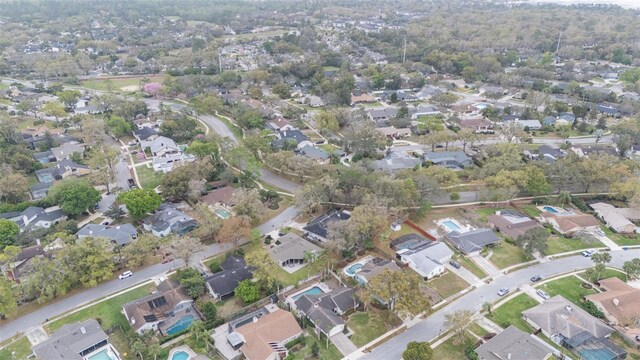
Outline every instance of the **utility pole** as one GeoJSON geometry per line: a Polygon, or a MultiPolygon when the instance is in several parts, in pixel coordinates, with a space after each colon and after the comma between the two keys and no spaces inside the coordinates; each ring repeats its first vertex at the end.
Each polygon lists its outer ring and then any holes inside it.
{"type": "Polygon", "coordinates": [[[562,30],[559,35],[559,37],[557,43],[557,47],[555,52],[557,55],[558,50],[559,50],[561,38],[563,34],[562,30]]]}
{"type": "Polygon", "coordinates": [[[220,48],[218,51],[218,56],[219,70],[220,75],[222,72],[221,54],[220,48]]]}
{"type": "Polygon", "coordinates": [[[403,54],[403,58],[402,62],[405,63],[406,59],[406,49],[407,41],[406,36],[404,40],[403,54]]]}

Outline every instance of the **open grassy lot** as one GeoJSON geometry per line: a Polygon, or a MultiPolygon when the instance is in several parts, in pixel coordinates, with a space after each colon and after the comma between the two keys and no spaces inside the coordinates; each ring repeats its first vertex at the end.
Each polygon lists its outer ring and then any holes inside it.
{"type": "Polygon", "coordinates": [[[489,317],[494,322],[504,328],[513,325],[524,331],[530,332],[531,330],[530,326],[522,319],[521,312],[538,305],[538,302],[526,294],[520,294],[493,311],[492,316],[489,317]]]}
{"type": "Polygon", "coordinates": [[[446,272],[445,274],[439,277],[429,280],[427,283],[428,286],[435,291],[444,299],[456,294],[469,286],[469,284],[462,279],[462,278],[451,272],[446,272]]]}
{"type": "Polygon", "coordinates": [[[151,293],[155,288],[153,284],[147,284],[114,297],[74,313],[65,316],[47,325],[47,331],[50,333],[58,329],[63,325],[92,318],[100,321],[102,329],[107,329],[119,324],[123,329],[128,327],[128,322],[121,313],[121,306],[124,304],[142,297],[151,293]]]}
{"type": "Polygon", "coordinates": [[[475,346],[475,340],[472,336],[468,336],[466,340],[462,343],[455,342],[454,338],[450,338],[439,345],[433,350],[433,359],[442,360],[457,360],[466,359],[464,352],[466,347],[475,346]]]}
{"type": "Polygon", "coordinates": [[[161,172],[156,172],[151,168],[143,165],[136,167],[136,169],[140,183],[143,188],[147,188],[154,189],[159,186],[163,176],[161,172]]]}
{"type": "Polygon", "coordinates": [[[0,359],[25,359],[32,354],[31,345],[26,335],[12,344],[0,350],[0,359]]]}
{"type": "Polygon", "coordinates": [[[581,286],[582,282],[583,281],[574,276],[568,276],[563,278],[546,283],[539,287],[547,292],[550,296],[561,295],[570,301],[577,305],[582,306],[581,300],[584,296],[596,293],[595,289],[586,289],[581,286]]]}
{"type": "Polygon", "coordinates": [[[503,269],[507,267],[531,260],[527,258],[522,250],[518,247],[514,245],[503,240],[499,245],[492,248],[493,254],[489,260],[496,265],[499,269],[503,269]]]}
{"type": "MultiPolygon", "coordinates": [[[[123,78],[103,79],[88,80],[81,82],[82,86],[86,88],[104,91],[110,91],[118,92],[122,91],[129,92],[133,90],[133,86],[138,86],[141,80],[145,77],[140,76],[140,77],[123,78]]],[[[149,78],[151,82],[162,82],[162,76],[156,76],[154,77],[146,77],[149,78]]]]}
{"type": "Polygon", "coordinates": [[[632,235],[632,237],[628,237],[614,232],[606,226],[601,226],[601,228],[609,239],[610,239],[620,246],[627,246],[640,245],[640,239],[637,234],[632,235]]]}
{"type": "Polygon", "coordinates": [[[351,340],[356,346],[360,347],[363,346],[401,324],[401,320],[394,314],[387,310],[383,310],[370,306],[367,312],[361,312],[350,315],[347,327],[351,329],[355,333],[351,336],[351,340]]]}
{"type": "Polygon", "coordinates": [[[551,236],[547,241],[548,248],[546,254],[549,255],[567,252],[580,250],[589,248],[600,247],[604,246],[601,242],[594,237],[577,238],[567,238],[563,237],[551,236]]]}
{"type": "Polygon", "coordinates": [[[343,358],[343,356],[335,346],[329,342],[329,346],[327,347],[326,339],[319,340],[315,334],[307,334],[304,339],[304,343],[296,345],[291,349],[292,351],[287,359],[296,360],[302,360],[312,358],[312,346],[317,343],[319,350],[319,354],[318,359],[327,360],[338,360],[343,358]]]}

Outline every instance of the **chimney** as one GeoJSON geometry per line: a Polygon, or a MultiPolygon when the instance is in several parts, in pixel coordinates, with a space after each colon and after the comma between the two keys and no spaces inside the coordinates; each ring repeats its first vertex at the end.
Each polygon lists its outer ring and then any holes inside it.
{"type": "Polygon", "coordinates": [[[567,312],[571,313],[572,311],[572,306],[568,305],[565,307],[565,308],[567,312]]]}

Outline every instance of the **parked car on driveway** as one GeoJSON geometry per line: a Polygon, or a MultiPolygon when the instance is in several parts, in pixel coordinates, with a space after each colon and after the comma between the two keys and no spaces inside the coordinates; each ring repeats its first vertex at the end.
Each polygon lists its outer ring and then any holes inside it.
{"type": "Polygon", "coordinates": [[[509,293],[509,289],[507,288],[502,288],[496,293],[500,296],[503,296],[509,293]]]}
{"type": "Polygon", "coordinates": [[[129,277],[133,275],[134,274],[130,271],[127,271],[123,272],[123,273],[119,275],[119,279],[121,280],[129,277]]]}
{"type": "Polygon", "coordinates": [[[457,269],[460,269],[462,267],[460,263],[454,260],[451,260],[449,263],[451,266],[457,269]]]}
{"type": "Polygon", "coordinates": [[[546,300],[547,299],[551,298],[550,297],[544,290],[540,289],[539,288],[536,292],[536,294],[546,300]]]}

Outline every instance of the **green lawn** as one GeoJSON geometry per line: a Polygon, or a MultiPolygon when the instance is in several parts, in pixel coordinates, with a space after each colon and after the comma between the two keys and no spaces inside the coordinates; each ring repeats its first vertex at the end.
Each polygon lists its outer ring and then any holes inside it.
{"type": "Polygon", "coordinates": [[[520,208],[524,213],[530,217],[534,218],[540,215],[541,213],[541,211],[534,205],[522,205],[524,206],[520,206],[520,208]]]}
{"type": "Polygon", "coordinates": [[[99,319],[102,329],[108,329],[119,323],[123,329],[129,326],[127,321],[121,313],[121,306],[124,304],[140,298],[149,294],[156,288],[153,284],[148,284],[129,291],[74,313],[65,316],[49,324],[47,327],[48,332],[50,333],[58,329],[65,324],[86,320],[90,318],[99,319]]]}
{"type": "MultiPolygon", "coordinates": [[[[140,81],[145,77],[135,77],[131,78],[113,79],[91,80],[82,81],[81,85],[86,88],[104,91],[109,91],[109,87],[113,91],[118,92],[123,91],[122,88],[141,84],[140,81]]],[[[147,77],[152,82],[156,81],[161,82],[163,77],[147,77]]]]}
{"type": "Polygon", "coordinates": [[[478,336],[482,337],[490,333],[490,332],[485,329],[477,324],[478,323],[472,323],[468,328],[468,330],[478,336]]]}
{"type": "Polygon", "coordinates": [[[483,208],[481,209],[476,209],[475,211],[479,216],[478,221],[483,223],[487,223],[487,218],[491,215],[496,214],[494,213],[500,209],[490,208],[483,208]]]}
{"type": "Polygon", "coordinates": [[[396,327],[400,325],[401,321],[397,316],[387,310],[381,310],[370,306],[367,312],[357,313],[351,315],[347,323],[347,327],[351,329],[354,333],[351,337],[351,341],[358,347],[363,346],[396,327]]]}
{"type": "Polygon", "coordinates": [[[522,317],[522,312],[539,304],[538,302],[526,294],[520,294],[502,305],[493,311],[490,319],[503,328],[513,325],[526,332],[530,332],[531,328],[522,317]]]}
{"type": "Polygon", "coordinates": [[[553,236],[548,239],[547,243],[548,247],[547,250],[546,255],[556,254],[561,253],[597,247],[601,247],[604,245],[594,237],[578,238],[579,237],[573,238],[557,237],[553,236]]]}
{"type": "Polygon", "coordinates": [[[522,249],[503,240],[499,245],[492,248],[493,254],[489,260],[496,265],[499,269],[503,269],[507,267],[525,262],[530,260],[525,255],[522,249]]]}
{"type": "Polygon", "coordinates": [[[451,272],[446,272],[445,274],[439,277],[429,280],[427,284],[429,287],[435,291],[444,299],[456,294],[469,286],[469,284],[460,277],[455,274],[451,272]]]}
{"type": "Polygon", "coordinates": [[[476,276],[481,279],[485,278],[487,275],[474,261],[470,259],[459,253],[455,253],[452,259],[459,262],[464,268],[468,270],[476,276]]]}
{"type": "Polygon", "coordinates": [[[0,83],[0,91],[3,91],[9,89],[10,85],[4,83],[0,83]]]}
{"type": "Polygon", "coordinates": [[[311,358],[313,344],[317,343],[319,347],[319,354],[318,359],[325,360],[338,360],[343,358],[343,356],[335,346],[329,342],[329,346],[327,347],[326,339],[319,340],[315,334],[312,334],[305,336],[304,344],[297,345],[293,347],[291,352],[287,359],[294,360],[303,360],[311,358]]]}
{"type": "MultiPolygon", "coordinates": [[[[614,277],[616,277],[622,280],[623,281],[627,281],[627,277],[625,273],[617,270],[607,268],[600,276],[600,279],[606,279],[614,277]]],[[[578,273],[579,276],[590,281],[594,281],[596,279],[589,279],[586,274],[586,270],[582,272],[578,273]]]]}
{"type": "Polygon", "coordinates": [[[561,295],[570,301],[577,305],[582,305],[581,299],[585,296],[596,293],[595,289],[586,289],[581,286],[582,282],[583,281],[574,276],[568,276],[563,278],[549,282],[538,287],[546,291],[550,296],[561,295]]]}
{"type": "Polygon", "coordinates": [[[433,351],[433,359],[442,360],[457,360],[466,359],[464,352],[465,348],[475,345],[475,340],[472,336],[468,336],[462,344],[455,342],[453,338],[448,339],[436,347],[433,351]]]}
{"type": "Polygon", "coordinates": [[[0,359],[25,359],[32,354],[31,344],[26,336],[24,336],[12,344],[0,350],[0,359]],[[12,355],[15,351],[15,356],[12,357],[12,355]]]}
{"type": "Polygon", "coordinates": [[[161,172],[155,172],[153,169],[143,165],[136,167],[136,169],[140,183],[143,188],[147,188],[154,189],[159,186],[163,176],[161,172]]]}
{"type": "Polygon", "coordinates": [[[614,232],[606,226],[601,226],[601,228],[608,237],[617,244],[621,246],[627,246],[640,245],[640,239],[636,233],[630,238],[620,234],[614,232]]]}

